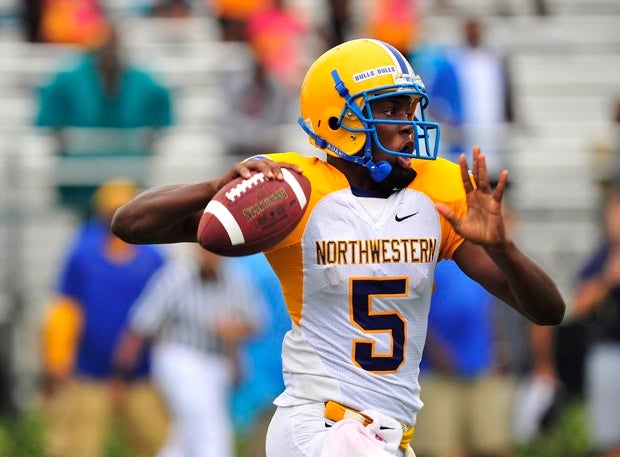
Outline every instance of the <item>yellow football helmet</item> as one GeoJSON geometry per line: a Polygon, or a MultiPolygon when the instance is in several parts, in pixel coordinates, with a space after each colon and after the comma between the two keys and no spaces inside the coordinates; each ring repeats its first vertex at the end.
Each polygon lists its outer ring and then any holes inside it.
{"type": "Polygon", "coordinates": [[[382,41],[371,39],[356,39],[337,46],[327,51],[312,64],[303,81],[300,97],[301,116],[298,122],[308,135],[310,143],[332,155],[369,167],[372,163],[372,143],[386,153],[411,158],[436,159],[439,137],[439,125],[425,120],[425,110],[428,104],[428,98],[422,80],[413,70],[406,58],[392,46],[382,41]],[[373,118],[369,103],[380,98],[407,95],[418,102],[417,115],[407,120],[379,120],[373,118]],[[414,151],[397,151],[384,148],[378,137],[375,126],[380,123],[404,124],[413,126],[414,151]]]}

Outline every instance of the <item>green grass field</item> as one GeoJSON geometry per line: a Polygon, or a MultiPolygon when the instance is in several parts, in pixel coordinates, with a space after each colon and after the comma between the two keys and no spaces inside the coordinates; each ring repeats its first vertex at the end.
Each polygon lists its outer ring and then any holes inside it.
{"type": "MultiPolygon", "coordinates": [[[[574,400],[567,404],[555,426],[537,440],[531,445],[518,450],[518,457],[595,457],[595,455],[589,448],[585,423],[583,402],[574,400]]],[[[0,457],[46,457],[43,435],[44,423],[41,417],[34,415],[16,419],[6,418],[0,419],[0,457]]],[[[133,457],[130,453],[119,435],[112,435],[109,440],[106,447],[106,457],[133,457]]]]}
{"type": "Polygon", "coordinates": [[[582,401],[573,400],[566,405],[561,415],[559,416],[557,424],[539,438],[531,446],[521,449],[518,455],[520,457],[595,457],[595,453],[590,448],[587,434],[586,421],[584,413],[584,406],[582,401]]]}

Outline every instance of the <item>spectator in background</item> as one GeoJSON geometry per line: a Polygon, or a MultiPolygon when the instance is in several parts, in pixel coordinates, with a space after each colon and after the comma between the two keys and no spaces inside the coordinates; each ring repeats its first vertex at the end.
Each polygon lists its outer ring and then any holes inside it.
{"type": "Polygon", "coordinates": [[[236,41],[241,42],[246,41],[246,31],[248,19],[253,15],[270,7],[273,0],[206,0],[209,11],[216,19],[219,25],[220,40],[225,42],[236,41]]]}
{"type": "Polygon", "coordinates": [[[547,0],[532,0],[532,6],[533,12],[535,15],[543,17],[548,16],[551,14],[550,8],[547,0]]]}
{"type": "Polygon", "coordinates": [[[244,46],[236,50],[240,50],[240,65],[231,67],[228,71],[222,72],[220,86],[223,106],[227,107],[218,118],[219,132],[225,143],[228,155],[239,158],[245,158],[249,154],[261,154],[280,150],[280,138],[293,110],[295,97],[300,85],[303,71],[302,52],[302,42],[305,35],[305,26],[294,14],[286,9],[283,1],[275,1],[259,11],[253,12],[245,22],[244,46]],[[243,134],[239,132],[238,125],[243,125],[243,134]]]}
{"type": "MultiPolygon", "coordinates": [[[[555,329],[530,324],[520,320],[513,320],[513,324],[520,321],[528,326],[522,329],[523,335],[527,335],[528,345],[525,352],[528,358],[527,371],[515,371],[520,376],[519,383],[514,399],[511,423],[511,438],[516,445],[523,446],[530,444],[555,425],[567,398],[567,390],[560,376],[556,354],[556,343],[557,335],[555,329]]],[[[510,348],[511,353],[516,353],[520,348],[510,348]]],[[[576,357],[574,353],[568,357],[576,357]]]]}
{"type": "Polygon", "coordinates": [[[51,457],[102,457],[106,438],[113,416],[120,420],[129,442],[137,457],[152,457],[161,444],[167,428],[167,417],[159,397],[149,381],[148,352],[137,364],[137,369],[130,379],[126,402],[121,405],[114,402],[112,356],[130,307],[142,291],[147,281],[163,265],[164,257],[158,247],[127,244],[111,233],[109,225],[113,212],[137,193],[138,189],[131,181],[118,179],[105,182],[94,194],[95,216],[79,227],[64,261],[55,291],[44,320],[42,337],[44,410],[48,419],[47,451],[51,457]]]}
{"type": "Polygon", "coordinates": [[[456,149],[462,152],[469,151],[476,145],[487,151],[486,156],[489,175],[494,183],[501,170],[507,168],[507,156],[508,125],[514,122],[513,96],[507,57],[500,49],[492,49],[484,40],[485,27],[481,19],[472,17],[464,20],[462,32],[463,43],[450,52],[455,67],[459,86],[463,140],[463,146],[456,149]]]}
{"type": "Polygon", "coordinates": [[[462,115],[460,85],[454,62],[448,57],[449,53],[445,47],[420,41],[407,56],[410,62],[424,80],[428,96],[433,98],[433,104],[429,108],[430,117],[435,121],[441,124],[442,130],[441,141],[439,147],[439,155],[452,160],[463,152],[462,129],[462,115]]]}
{"type": "Polygon", "coordinates": [[[42,42],[61,44],[71,44],[91,47],[101,43],[102,38],[109,32],[109,25],[102,5],[100,0],[40,0],[39,37],[42,42]]]}
{"type": "Polygon", "coordinates": [[[591,153],[591,169],[592,179],[598,183],[599,189],[603,195],[607,193],[615,179],[620,176],[620,96],[611,102],[611,115],[607,126],[593,142],[591,153]]]}
{"type": "Polygon", "coordinates": [[[598,246],[580,269],[576,278],[573,299],[573,316],[585,320],[588,332],[589,342],[585,357],[584,383],[588,423],[591,443],[601,457],[620,457],[620,181],[617,176],[609,185],[603,196],[603,211],[602,238],[598,246]]]}
{"type": "Polygon", "coordinates": [[[240,455],[244,457],[265,457],[264,445],[268,426],[275,409],[273,401],[284,389],[282,374],[281,348],[284,335],[291,327],[291,321],[286,309],[280,283],[263,253],[234,259],[239,268],[244,268],[251,272],[251,276],[268,307],[264,324],[260,331],[245,343],[242,348],[242,377],[234,392],[232,400],[233,415],[238,434],[240,455]]]}
{"type": "Polygon", "coordinates": [[[228,154],[239,159],[244,158],[249,154],[260,154],[280,149],[280,141],[279,130],[288,122],[293,100],[284,86],[268,71],[263,62],[251,51],[241,67],[222,73],[221,87],[222,103],[226,103],[226,108],[218,118],[220,135],[224,140],[228,154]],[[243,126],[243,132],[239,131],[239,125],[243,126]]]}
{"type": "Polygon", "coordinates": [[[291,10],[287,6],[285,0],[273,0],[271,6],[255,13],[249,19],[247,23],[246,38],[256,57],[261,63],[269,75],[289,90],[291,95],[298,93],[302,79],[306,70],[304,60],[304,50],[308,47],[303,44],[307,30],[306,24],[291,10]]]}
{"type": "Polygon", "coordinates": [[[155,0],[150,8],[149,16],[153,17],[176,18],[186,18],[191,16],[192,4],[191,0],[155,0]]]}
{"type": "MultiPolygon", "coordinates": [[[[439,262],[436,272],[436,288],[432,298],[428,334],[421,370],[421,384],[425,406],[419,414],[415,438],[418,457],[466,457],[475,456],[494,457],[515,455],[515,445],[531,441],[543,428],[543,418],[559,398],[560,386],[555,368],[553,328],[540,326],[531,323],[513,309],[500,302],[468,277],[452,262],[439,262]],[[539,404],[531,404],[538,399],[539,404]]],[[[510,202],[509,193],[506,197],[504,216],[507,230],[515,236],[517,228],[517,215],[510,202]]]]}
{"type": "Polygon", "coordinates": [[[458,46],[444,46],[425,42],[422,33],[420,8],[416,0],[382,0],[374,4],[374,13],[369,15],[368,32],[371,37],[390,43],[404,54],[423,79],[428,94],[433,100],[428,112],[431,118],[442,125],[442,138],[439,155],[456,162],[460,154],[470,152],[474,146],[479,145],[486,150],[486,158],[492,183],[495,183],[500,172],[507,167],[506,153],[507,123],[513,123],[513,98],[507,59],[499,49],[494,49],[484,43],[484,25],[478,18],[468,18],[463,25],[463,44],[458,46]]]}
{"type": "Polygon", "coordinates": [[[43,0],[21,0],[20,4],[21,6],[19,11],[23,35],[25,40],[31,43],[38,43],[42,41],[40,26],[41,22],[42,8],[42,4],[43,0]]]}
{"type": "Polygon", "coordinates": [[[421,13],[417,0],[382,0],[374,4],[374,12],[369,16],[367,28],[370,36],[389,43],[401,51],[408,59],[412,66],[421,77],[424,82],[427,93],[433,100],[428,109],[428,117],[442,125],[442,137],[439,146],[439,155],[454,160],[463,150],[462,137],[461,88],[454,62],[448,57],[449,53],[446,47],[425,42],[423,37],[421,23],[421,13]]]}
{"type": "Polygon", "coordinates": [[[422,390],[422,399],[425,405],[418,414],[415,436],[416,453],[421,457],[507,457],[512,455],[510,431],[511,408],[515,386],[515,377],[502,370],[496,359],[494,310],[496,299],[478,284],[465,275],[453,261],[442,261],[437,266],[435,274],[435,291],[432,296],[427,339],[421,366],[420,382],[422,390]]]}
{"type": "Polygon", "coordinates": [[[371,37],[389,43],[406,56],[416,46],[419,39],[421,14],[419,10],[418,0],[379,0],[373,3],[373,9],[369,17],[366,34],[371,37]]]}
{"type": "Polygon", "coordinates": [[[326,50],[352,38],[351,31],[352,25],[351,0],[326,0],[325,3],[328,9],[327,17],[325,26],[319,31],[322,36],[326,50]]]}
{"type": "Polygon", "coordinates": [[[58,159],[55,178],[61,204],[83,215],[88,215],[93,191],[106,179],[121,175],[130,177],[140,185],[147,184],[149,165],[148,159],[153,152],[154,143],[161,128],[172,124],[171,92],[147,72],[132,65],[123,57],[117,32],[112,27],[99,45],[78,55],[69,65],[58,72],[39,90],[39,108],[35,123],[39,127],[51,128],[57,140],[56,153],[58,159]]]}
{"type": "Polygon", "coordinates": [[[245,271],[226,259],[197,246],[191,259],[170,263],[154,276],[132,310],[125,330],[116,351],[115,363],[120,385],[125,377],[131,374],[146,342],[153,341],[153,375],[172,416],[172,430],[167,442],[158,455],[162,457],[234,457],[234,437],[230,414],[230,397],[232,385],[239,379],[239,345],[261,326],[261,295],[253,286],[252,280],[245,271]]]}

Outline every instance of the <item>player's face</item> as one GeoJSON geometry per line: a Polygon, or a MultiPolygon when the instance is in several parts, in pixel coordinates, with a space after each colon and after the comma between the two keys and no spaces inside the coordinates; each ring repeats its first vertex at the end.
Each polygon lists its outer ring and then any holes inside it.
{"type": "MultiPolygon", "coordinates": [[[[403,121],[412,119],[417,103],[407,96],[395,96],[378,100],[372,103],[371,108],[373,113],[373,117],[378,120],[396,120],[403,121]]],[[[377,124],[376,127],[377,134],[382,145],[387,149],[406,152],[411,152],[414,146],[413,137],[413,127],[410,125],[386,124],[377,124]]],[[[375,161],[385,160],[392,164],[408,167],[410,162],[408,159],[385,153],[375,146],[373,147],[373,156],[375,161]]]]}
{"type": "MultiPolygon", "coordinates": [[[[373,159],[375,163],[386,161],[392,165],[392,169],[388,177],[378,184],[390,191],[406,187],[415,177],[415,173],[411,168],[411,159],[386,153],[373,144],[373,159]]],[[[374,101],[371,107],[374,119],[395,120],[412,120],[418,102],[407,96],[396,96],[374,101]]],[[[394,151],[412,152],[414,146],[412,125],[386,124],[376,124],[377,135],[383,147],[394,151]]]]}

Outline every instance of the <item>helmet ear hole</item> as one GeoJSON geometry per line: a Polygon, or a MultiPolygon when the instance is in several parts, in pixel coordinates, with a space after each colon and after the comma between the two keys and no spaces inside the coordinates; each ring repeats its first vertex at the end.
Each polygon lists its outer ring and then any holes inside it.
{"type": "Polygon", "coordinates": [[[334,117],[330,117],[328,121],[328,124],[331,129],[334,130],[334,131],[339,129],[340,127],[338,124],[338,118],[334,117]]]}

